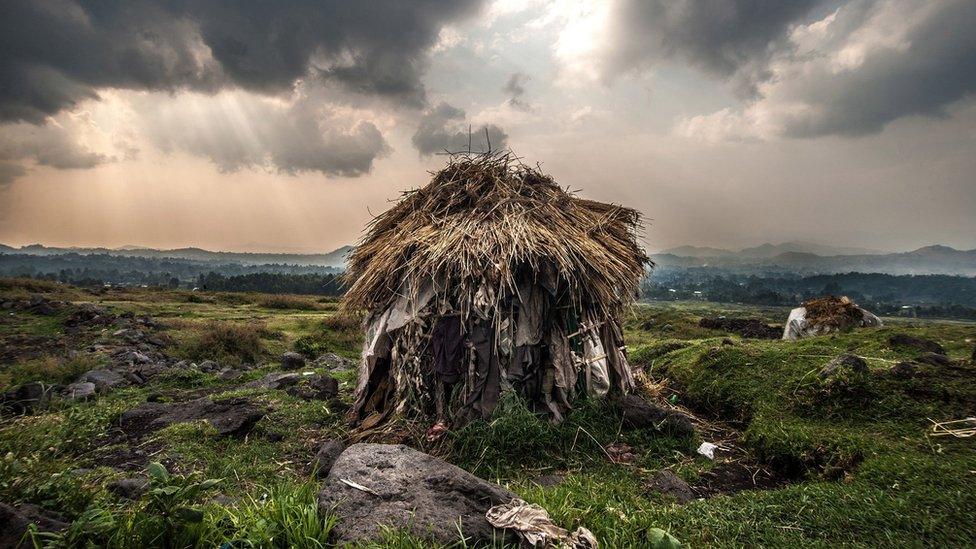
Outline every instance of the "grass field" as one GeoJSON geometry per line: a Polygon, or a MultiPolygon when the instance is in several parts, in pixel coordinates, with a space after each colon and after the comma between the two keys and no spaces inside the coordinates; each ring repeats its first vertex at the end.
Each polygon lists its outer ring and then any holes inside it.
{"type": "MultiPolygon", "coordinates": [[[[698,434],[690,440],[648,430],[624,430],[617,412],[603,402],[584,402],[558,427],[536,418],[513,401],[506,401],[491,422],[475,422],[425,450],[508,487],[528,501],[542,504],[563,527],[588,526],[606,547],[650,547],[654,529],[664,529],[687,546],[976,547],[976,440],[929,436],[931,422],[976,416],[976,367],[970,358],[976,343],[976,325],[957,322],[889,320],[886,327],[792,342],[747,339],[697,326],[700,317],[726,315],[781,323],[788,311],[695,302],[636,305],[624,322],[631,363],[647,372],[653,393],[698,417],[698,434]],[[919,351],[890,345],[888,338],[897,332],[940,342],[950,360],[936,365],[917,361],[919,351]],[[671,470],[703,496],[681,505],[647,485],[660,470],[671,470]],[[822,378],[817,373],[831,359],[846,352],[863,357],[869,369],[822,378]],[[635,458],[626,464],[609,460],[606,448],[615,442],[628,445],[635,458]],[[694,452],[703,440],[721,447],[714,462],[694,452]],[[909,374],[892,368],[902,361],[914,361],[909,374]]],[[[241,377],[226,380],[216,371],[185,369],[164,373],[144,385],[121,387],[84,403],[59,400],[25,414],[5,413],[0,423],[0,503],[34,503],[74,523],[62,535],[37,540],[51,546],[182,547],[328,547],[330,517],[318,511],[312,458],[323,440],[346,435],[343,413],[355,384],[355,370],[329,372],[340,380],[340,402],[305,400],[283,390],[243,386],[277,370],[280,354],[294,349],[311,359],[329,351],[354,360],[361,343],[358,325],[336,317],[336,301],[313,297],[130,289],[93,292],[44,282],[0,279],[0,301],[22,301],[34,294],[73,304],[45,315],[17,307],[2,311],[0,382],[5,391],[30,380],[64,384],[112,359],[99,350],[115,340],[118,324],[70,326],[75,308],[91,302],[123,318],[150,315],[166,356],[196,362],[213,359],[222,367],[241,367],[241,377]],[[168,426],[133,445],[115,436],[121,413],[150,399],[173,402],[205,395],[246,397],[266,408],[266,415],[245,438],[221,437],[205,422],[168,426]],[[105,488],[114,481],[141,472],[153,475],[153,489],[136,500],[122,499],[105,488]],[[120,471],[120,455],[138,463],[138,470],[120,471]],[[151,463],[163,464],[167,471],[152,470],[151,463]]],[[[419,547],[423,544],[393,530],[377,547],[419,547]]],[[[307,369],[327,373],[312,362],[307,369]]]]}

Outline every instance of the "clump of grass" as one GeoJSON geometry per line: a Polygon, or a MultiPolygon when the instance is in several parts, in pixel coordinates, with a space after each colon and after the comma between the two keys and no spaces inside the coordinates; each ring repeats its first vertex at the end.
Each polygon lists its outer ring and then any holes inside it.
{"type": "Polygon", "coordinates": [[[206,502],[206,498],[224,483],[219,479],[204,478],[201,474],[178,475],[170,473],[158,462],[149,465],[150,489],[135,505],[127,508],[102,504],[91,507],[79,515],[69,528],[61,532],[44,534],[32,532],[31,539],[37,547],[105,547],[121,549],[149,547],[175,548],[194,547],[278,547],[319,549],[332,546],[328,538],[335,523],[335,517],[321,513],[317,504],[317,483],[310,481],[300,483],[284,482],[267,487],[255,486],[253,493],[235,505],[225,507],[206,502]]]}
{"type": "Polygon", "coordinates": [[[187,338],[179,344],[175,351],[177,355],[190,360],[214,360],[223,364],[257,363],[268,354],[262,338],[267,338],[273,335],[263,323],[253,322],[243,324],[224,321],[208,321],[202,326],[193,329],[187,338]]]}
{"type": "Polygon", "coordinates": [[[449,453],[452,461],[476,474],[493,478],[510,476],[518,470],[531,469],[571,468],[583,465],[604,465],[609,461],[604,447],[613,442],[624,442],[642,450],[641,461],[648,465],[678,450],[689,450],[689,441],[644,429],[624,431],[622,427],[620,415],[607,400],[582,400],[561,424],[554,424],[527,409],[523,401],[511,394],[504,396],[490,421],[475,421],[453,433],[449,453]]]}
{"type": "Polygon", "coordinates": [[[4,370],[0,375],[0,387],[9,387],[32,381],[39,381],[50,384],[67,384],[72,382],[83,373],[97,368],[102,365],[103,361],[94,355],[86,354],[79,354],[71,357],[46,356],[24,362],[15,363],[4,370]]]}
{"type": "Polygon", "coordinates": [[[260,306],[265,308],[281,310],[316,310],[319,308],[316,303],[306,298],[292,295],[274,295],[264,299],[259,302],[260,306]]]}
{"type": "Polygon", "coordinates": [[[351,315],[338,314],[325,317],[318,326],[312,328],[312,333],[297,338],[293,344],[294,350],[310,358],[315,358],[326,352],[333,352],[350,359],[357,359],[361,351],[362,341],[364,336],[360,319],[351,315]]]}

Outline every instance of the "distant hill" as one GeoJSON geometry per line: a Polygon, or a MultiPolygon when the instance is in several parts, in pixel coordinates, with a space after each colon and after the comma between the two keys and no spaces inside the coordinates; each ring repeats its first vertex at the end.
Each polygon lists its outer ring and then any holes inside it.
{"type": "Polygon", "coordinates": [[[39,244],[35,244],[16,248],[1,245],[0,252],[4,253],[46,256],[68,254],[77,254],[86,255],[97,254],[166,259],[181,259],[197,261],[208,261],[246,265],[285,264],[344,268],[347,257],[354,248],[353,246],[345,246],[324,254],[268,253],[230,252],[211,251],[192,247],[164,250],[129,245],[114,249],[100,247],[94,248],[69,247],[65,248],[44,246],[39,244]]]}
{"type": "MultiPolygon", "coordinates": [[[[976,276],[976,250],[960,250],[940,245],[927,246],[910,252],[894,253],[852,253],[860,249],[827,246],[798,242],[767,244],[737,251],[687,246],[675,248],[651,256],[659,267],[690,268],[715,268],[737,273],[762,275],[791,273],[807,275],[859,272],[901,275],[922,274],[938,274],[976,276]]],[[[239,265],[244,267],[286,265],[344,269],[348,255],[354,250],[355,246],[345,246],[324,254],[220,252],[191,247],[167,250],[128,246],[124,249],[94,248],[57,248],[36,244],[17,248],[0,245],[0,253],[11,255],[52,256],[71,254],[186,261],[224,265],[239,265]]]]}
{"type": "Polygon", "coordinates": [[[813,254],[820,256],[866,255],[882,255],[886,252],[862,248],[831,246],[799,241],[791,241],[778,244],[765,243],[761,245],[735,250],[709,247],[681,246],[664,250],[660,253],[684,257],[712,258],[719,257],[772,258],[787,253],[813,254]]]}
{"type": "Polygon", "coordinates": [[[757,255],[735,254],[722,256],[698,257],[681,256],[673,253],[656,254],[652,256],[657,266],[685,268],[705,267],[725,269],[733,272],[763,274],[775,273],[822,274],[855,272],[870,273],[883,273],[899,275],[926,274],[939,274],[976,276],[976,250],[957,250],[950,247],[937,245],[924,247],[910,252],[881,254],[823,255],[800,251],[789,251],[770,256],[763,256],[767,251],[771,253],[771,247],[760,246],[757,255]]]}

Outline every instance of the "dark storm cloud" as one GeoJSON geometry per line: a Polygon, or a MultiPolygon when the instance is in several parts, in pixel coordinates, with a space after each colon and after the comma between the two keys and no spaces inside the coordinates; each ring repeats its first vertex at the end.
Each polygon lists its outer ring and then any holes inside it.
{"type": "Polygon", "coordinates": [[[471,127],[465,123],[465,114],[463,110],[443,102],[424,113],[419,126],[412,138],[413,146],[424,156],[440,152],[460,152],[467,151],[480,152],[502,149],[507,146],[507,134],[500,128],[493,124],[471,127]]]}
{"type": "Polygon", "coordinates": [[[417,107],[424,103],[424,88],[419,79],[425,67],[425,51],[436,42],[441,26],[475,12],[481,0],[424,0],[410,3],[394,0],[362,2],[301,0],[285,2],[238,2],[214,0],[78,0],[6,0],[0,6],[0,119],[37,122],[82,100],[96,96],[100,87],[152,90],[189,89],[207,91],[236,86],[271,94],[289,90],[296,80],[312,73],[364,93],[384,95],[417,107]]]}
{"type": "MultiPolygon", "coordinates": [[[[834,72],[822,67],[794,86],[786,86],[787,99],[794,99],[812,106],[817,115],[788,120],[785,124],[785,134],[795,137],[813,137],[832,134],[859,135],[879,132],[888,122],[911,115],[946,116],[946,106],[976,92],[976,15],[976,3],[969,0],[940,0],[928,16],[913,26],[907,36],[908,48],[883,48],[868,54],[860,66],[850,71],[834,72]]],[[[843,11],[838,13],[839,23],[844,23],[843,16],[856,17],[843,11]]]]}
{"type": "Polygon", "coordinates": [[[510,77],[502,90],[510,96],[508,102],[510,106],[520,110],[531,110],[531,106],[523,98],[526,92],[526,85],[530,79],[529,75],[519,72],[515,72],[510,77]]]}
{"type": "Polygon", "coordinates": [[[26,169],[20,165],[11,163],[0,162],[0,185],[8,184],[12,182],[16,179],[26,174],[26,169]]]}
{"type": "Polygon", "coordinates": [[[762,69],[762,64],[776,44],[782,41],[790,25],[802,17],[823,0],[785,0],[772,2],[764,0],[620,0],[612,16],[613,26],[612,35],[617,37],[611,47],[609,63],[606,68],[609,76],[650,66],[664,59],[674,58],[691,63],[711,74],[726,78],[740,75],[743,87],[751,90],[756,80],[768,76],[762,69]]]}
{"type": "Polygon", "coordinates": [[[63,169],[82,169],[89,168],[113,160],[107,156],[93,152],[84,147],[70,131],[56,124],[36,125],[24,123],[6,125],[0,133],[0,160],[6,167],[0,170],[0,179],[4,179],[8,182],[17,177],[26,173],[26,169],[17,163],[25,161],[30,161],[37,165],[63,169]]]}
{"type": "Polygon", "coordinates": [[[912,115],[943,116],[946,106],[976,91],[976,3],[971,0],[940,0],[929,3],[893,0],[864,0],[836,1],[810,0],[771,2],[756,0],[621,0],[612,15],[611,34],[616,37],[606,53],[608,77],[643,69],[667,59],[690,62],[708,74],[724,79],[748,102],[772,114],[778,122],[782,134],[793,137],[815,137],[825,135],[861,135],[879,132],[890,121],[912,115]],[[819,20],[825,23],[825,37],[810,51],[801,52],[790,31],[819,20]],[[832,59],[846,48],[863,54],[862,61],[840,69],[832,59]],[[871,42],[872,35],[890,37],[904,30],[904,48],[871,42]]]}

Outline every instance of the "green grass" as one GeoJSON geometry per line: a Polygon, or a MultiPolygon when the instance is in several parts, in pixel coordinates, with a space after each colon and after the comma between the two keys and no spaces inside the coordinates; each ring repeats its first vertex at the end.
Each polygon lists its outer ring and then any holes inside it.
{"type": "MultiPolygon", "coordinates": [[[[475,422],[425,449],[486,478],[502,483],[525,499],[543,505],[558,524],[571,530],[581,524],[594,532],[605,547],[647,547],[660,527],[692,547],[832,547],[975,546],[976,454],[972,441],[927,437],[930,421],[964,417],[976,411],[976,367],[967,361],[976,342],[976,324],[895,319],[884,328],[816,338],[795,343],[751,340],[697,326],[700,317],[721,315],[758,318],[782,324],[787,310],[692,302],[641,305],[625,318],[625,334],[632,363],[657,380],[668,380],[664,392],[708,420],[719,420],[742,431],[739,443],[755,461],[792,479],[792,484],[770,490],[750,490],[677,505],[645,488],[652,473],[668,467],[693,484],[716,465],[693,452],[698,442],[713,436],[706,431],[694,440],[682,440],[651,430],[625,430],[616,412],[604,402],[582,400],[563,424],[552,425],[509,399],[491,420],[475,422]],[[887,372],[893,364],[916,357],[911,350],[889,348],[888,337],[898,332],[937,340],[959,364],[948,369],[922,365],[914,378],[899,378],[887,372]],[[820,379],[817,373],[828,360],[846,351],[866,358],[870,372],[820,379]],[[617,441],[631,446],[638,459],[632,465],[611,464],[602,448],[617,441]],[[556,486],[540,487],[534,479],[553,473],[565,478],[556,486]]],[[[31,415],[0,418],[0,501],[35,503],[77,521],[65,536],[45,540],[50,544],[119,547],[161,546],[161,503],[120,501],[104,485],[124,475],[101,464],[121,414],[155,392],[176,401],[207,391],[215,398],[243,395],[268,409],[267,415],[245,439],[219,437],[206,423],[176,425],[150,435],[143,441],[152,458],[173,465],[173,482],[181,486],[219,478],[219,483],[178,504],[203,511],[200,521],[169,526],[174,547],[212,547],[231,541],[234,547],[328,547],[331,516],[317,509],[310,461],[322,440],[347,434],[341,406],[295,398],[283,391],[240,387],[276,369],[279,353],[293,349],[313,358],[327,351],[357,359],[362,340],[359,319],[339,317],[332,298],[138,289],[89,292],[58,284],[0,280],[0,296],[23,299],[38,291],[54,299],[96,302],[115,311],[153,315],[175,342],[166,352],[197,362],[209,358],[228,365],[249,362],[259,366],[234,382],[195,372],[161,376],[145,387],[121,389],[92,402],[59,403],[31,415]]],[[[67,358],[56,353],[0,366],[0,380],[9,386],[32,379],[62,384],[105,359],[96,354],[67,358]]],[[[62,318],[20,314],[0,326],[0,335],[64,338],[62,318]]],[[[381,538],[362,547],[426,547],[425,542],[391,529],[381,538]]],[[[355,372],[340,372],[342,401],[349,404],[355,382],[355,372]]]]}

